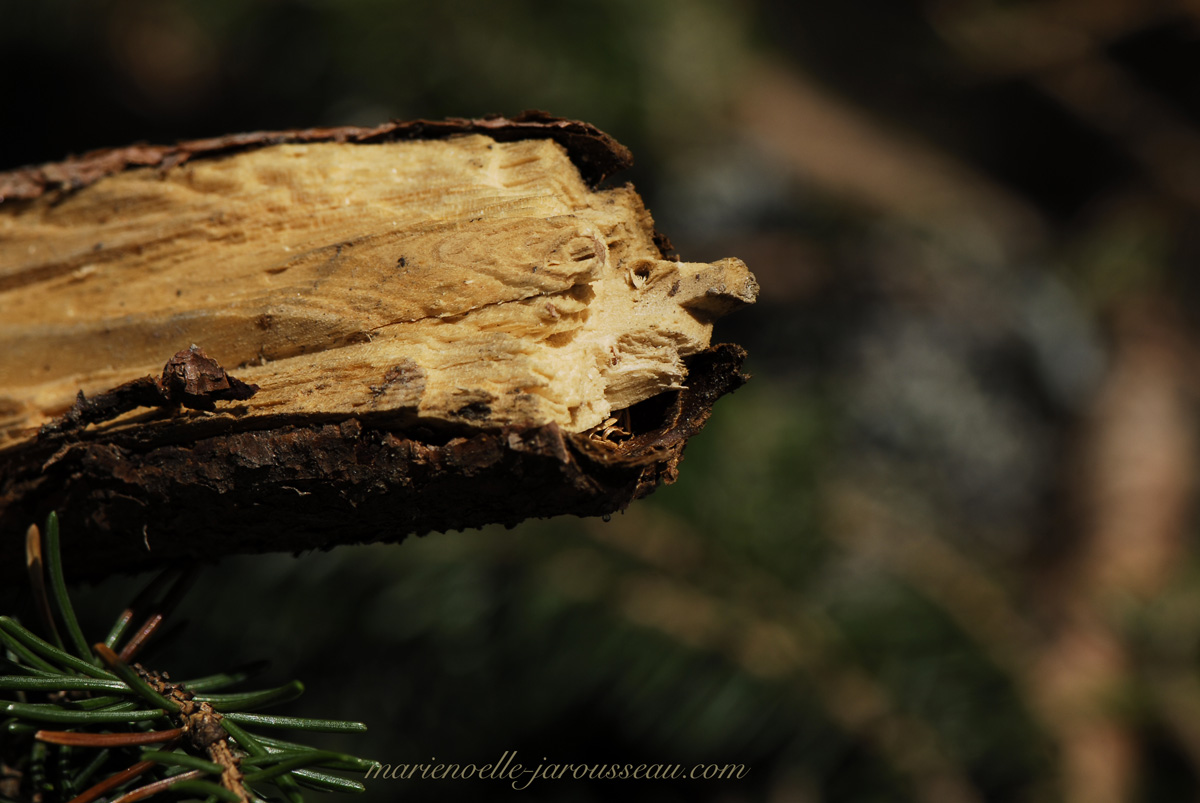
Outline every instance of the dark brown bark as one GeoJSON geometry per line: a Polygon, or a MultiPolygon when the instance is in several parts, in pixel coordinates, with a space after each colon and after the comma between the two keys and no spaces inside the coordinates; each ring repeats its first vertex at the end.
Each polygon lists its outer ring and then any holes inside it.
{"type": "Polygon", "coordinates": [[[720,344],[691,360],[687,389],[652,398],[632,410],[633,437],[617,445],[549,426],[534,429],[440,433],[365,425],[355,418],[337,422],[292,422],[282,426],[178,441],[160,427],[113,435],[90,429],[48,434],[8,456],[0,467],[0,587],[15,583],[23,570],[20,548],[25,527],[57,509],[63,522],[64,555],[70,576],[88,578],[182,562],[211,561],[230,554],[327,548],[344,543],[399,542],[408,535],[565,514],[600,515],[618,511],[664,482],[673,483],[686,441],[703,427],[717,398],[743,384],[742,349],[720,344]]]}

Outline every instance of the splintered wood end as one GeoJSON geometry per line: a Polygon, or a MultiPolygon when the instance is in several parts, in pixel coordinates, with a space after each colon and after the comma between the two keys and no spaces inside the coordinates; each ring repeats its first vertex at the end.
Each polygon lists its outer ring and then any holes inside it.
{"type": "Polygon", "coordinates": [[[308,501],[374,510],[368,490],[408,488],[407,510],[381,505],[386,530],[339,536],[309,511],[295,534],[222,542],[222,550],[295,549],[314,542],[402,537],[404,533],[569,512],[610,512],[673,477],[679,454],[720,393],[741,383],[740,351],[713,352],[709,346],[715,319],[755,301],[759,286],[740,259],[693,264],[665,258],[651,217],[631,185],[595,189],[598,166],[628,162],[611,139],[582,124],[542,116],[523,120],[458,121],[458,128],[405,126],[245,135],[163,148],[127,149],[0,177],[0,187],[37,186],[0,201],[0,398],[0,504],[24,511],[70,500],[96,529],[132,526],[134,548],[117,550],[127,562],[157,561],[196,547],[178,533],[149,557],[141,547],[143,526],[198,532],[207,515],[243,498],[292,520],[308,501]],[[631,427],[617,442],[596,449],[594,435],[618,416],[631,427]],[[102,464],[120,477],[121,493],[102,496],[102,464]]]}

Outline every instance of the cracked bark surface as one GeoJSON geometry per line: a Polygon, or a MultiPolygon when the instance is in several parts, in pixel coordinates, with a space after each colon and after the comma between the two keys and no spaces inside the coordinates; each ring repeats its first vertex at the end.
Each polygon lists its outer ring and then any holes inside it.
{"type": "Polygon", "coordinates": [[[651,217],[630,185],[598,190],[589,184],[629,162],[625,149],[587,125],[528,114],[515,120],[398,123],[373,129],[335,129],[236,136],[166,147],[139,146],[0,175],[0,479],[0,575],[15,563],[17,533],[52,507],[60,509],[76,571],[97,575],[187,557],[323,547],[346,541],[400,540],[406,534],[565,513],[607,514],[673,477],[685,441],[703,424],[716,397],[743,382],[737,347],[708,347],[714,319],[755,300],[757,284],[740,260],[688,264],[664,257],[651,217]],[[142,387],[193,344],[253,392],[176,406],[123,408],[62,428],[78,397],[119,398],[121,387],[142,387]]]}

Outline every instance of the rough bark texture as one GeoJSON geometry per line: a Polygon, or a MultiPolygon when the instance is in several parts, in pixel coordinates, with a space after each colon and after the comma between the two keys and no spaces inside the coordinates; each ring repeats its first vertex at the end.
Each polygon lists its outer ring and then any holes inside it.
{"type": "Polygon", "coordinates": [[[20,522],[35,521],[49,509],[61,510],[67,564],[77,576],[97,577],[181,560],[215,560],[226,554],[322,548],[344,543],[398,542],[407,535],[501,523],[511,525],[526,518],[565,514],[602,515],[618,511],[662,482],[673,482],[686,440],[702,428],[717,398],[743,384],[741,348],[722,344],[694,358],[688,388],[649,402],[633,416],[648,429],[620,444],[601,442],[589,435],[565,433],[556,425],[474,432],[441,439],[426,431],[407,432],[365,426],[357,419],[218,435],[177,443],[137,429],[114,436],[71,441],[55,438],[34,444],[5,462],[2,472],[4,521],[0,580],[14,580],[20,569],[20,522]]]}
{"type": "Polygon", "coordinates": [[[742,384],[740,348],[708,345],[713,319],[756,298],[755,280],[737,259],[696,265],[666,259],[649,215],[630,186],[599,191],[587,185],[630,163],[626,149],[589,126],[533,114],[514,119],[397,122],[374,128],[249,134],[166,147],[136,146],[0,175],[0,464],[0,581],[15,575],[23,529],[53,508],[61,512],[70,571],[89,576],[234,553],[317,548],[550,515],[610,513],[674,478],[684,444],[704,423],[716,398],[742,384]]]}
{"type": "Polygon", "coordinates": [[[140,145],[95,151],[57,163],[28,167],[0,174],[0,201],[25,200],[82,188],[102,178],[132,167],[172,168],[194,158],[210,158],[275,144],[321,142],[372,144],[410,140],[432,140],[467,134],[485,134],[495,140],[549,139],[563,146],[587,182],[593,185],[632,164],[632,156],[626,148],[610,136],[586,123],[556,118],[539,111],[529,111],[510,119],[498,116],[482,119],[464,119],[393,121],[374,127],[335,127],[273,132],[250,132],[168,145],[140,145]]]}

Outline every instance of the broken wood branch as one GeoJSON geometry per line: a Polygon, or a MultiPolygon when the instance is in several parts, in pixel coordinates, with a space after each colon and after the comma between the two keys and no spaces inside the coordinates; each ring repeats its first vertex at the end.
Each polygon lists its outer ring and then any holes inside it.
{"type": "Polygon", "coordinates": [[[683,445],[704,423],[716,398],[743,382],[738,347],[709,347],[713,320],[756,299],[757,283],[739,260],[687,264],[665,257],[651,217],[630,185],[599,189],[590,184],[630,161],[624,148],[589,126],[532,113],[513,120],[452,121],[241,135],[167,147],[137,146],[0,176],[0,498],[0,574],[7,574],[29,522],[60,509],[76,573],[98,575],[186,558],[400,539],[408,534],[567,513],[604,515],[674,478],[683,445]],[[614,437],[617,413],[630,425],[614,437]]]}

